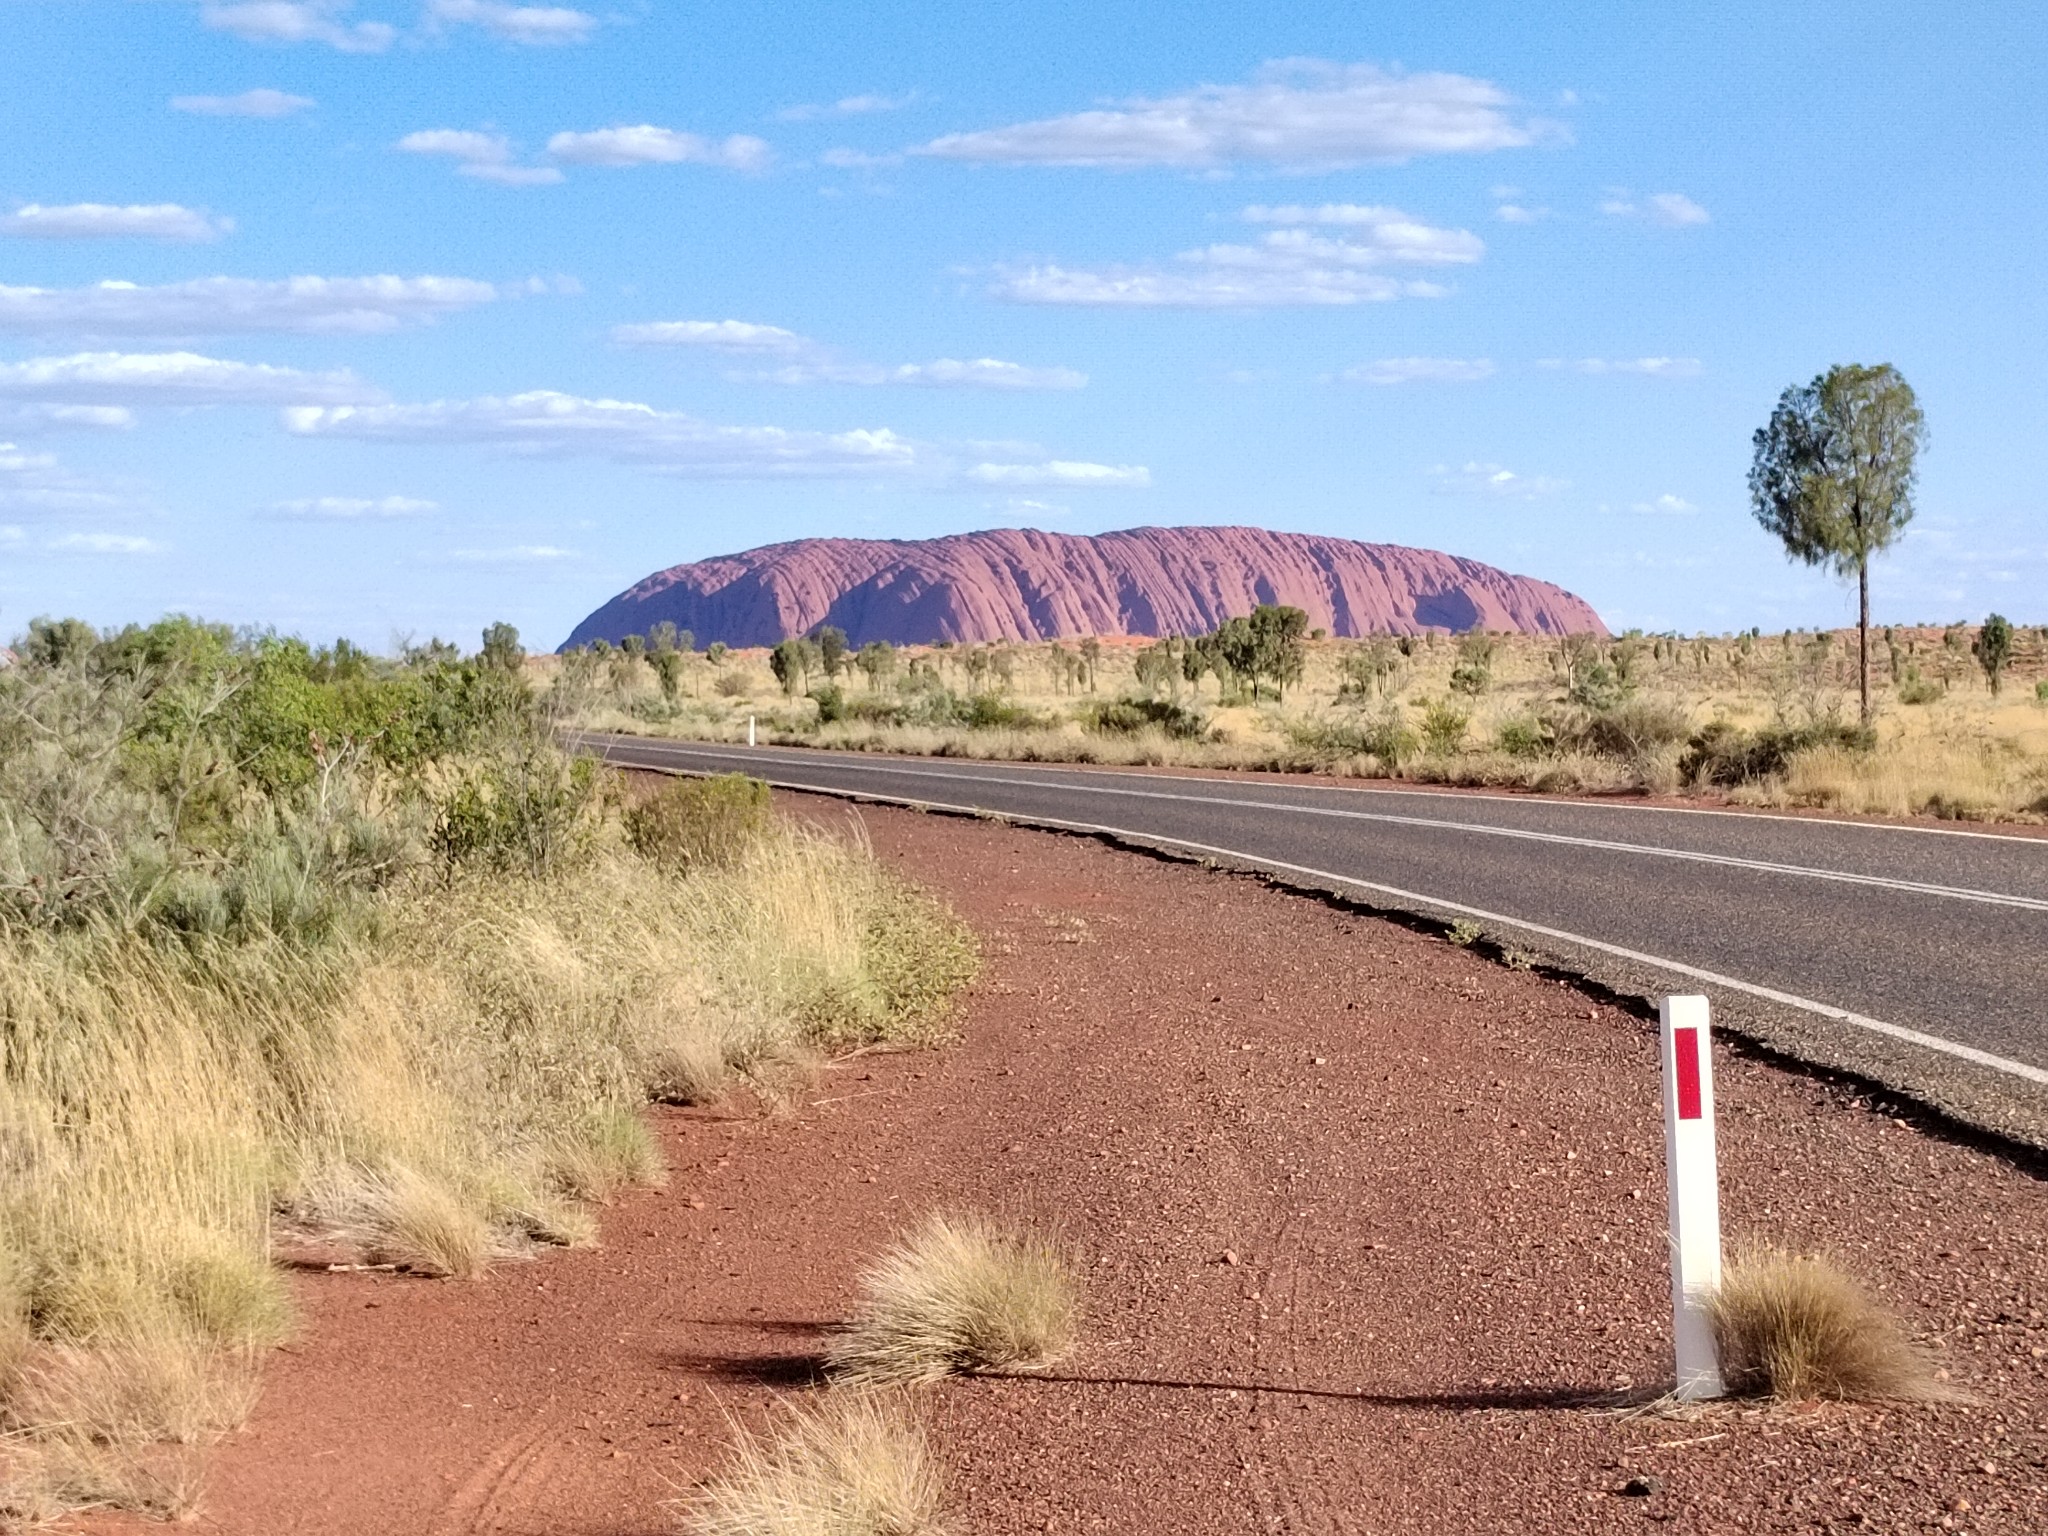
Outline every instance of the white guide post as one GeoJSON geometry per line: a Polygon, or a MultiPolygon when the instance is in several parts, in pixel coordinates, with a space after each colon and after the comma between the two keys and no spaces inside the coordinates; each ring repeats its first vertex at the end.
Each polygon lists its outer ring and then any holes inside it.
{"type": "Polygon", "coordinates": [[[1665,996],[1660,1003],[1660,1018],[1677,1395],[1680,1400],[1714,1399],[1725,1392],[1707,1303],[1721,1282],[1721,1251],[1708,1000],[1698,995],[1665,996]]]}
{"type": "Polygon", "coordinates": [[[753,748],[756,744],[756,738],[755,717],[750,714],[748,724],[747,745],[753,748]]]}

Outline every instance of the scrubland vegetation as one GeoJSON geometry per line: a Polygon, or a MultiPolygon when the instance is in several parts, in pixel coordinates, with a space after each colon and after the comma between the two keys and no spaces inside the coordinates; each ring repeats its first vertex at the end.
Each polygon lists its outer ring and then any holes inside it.
{"type": "Polygon", "coordinates": [[[555,721],[523,679],[515,636],[499,627],[473,658],[436,644],[391,660],[170,619],[103,637],[76,623],[37,623],[0,681],[0,1520],[100,1502],[173,1512],[191,1501],[194,1446],[236,1423],[252,1402],[256,1351],[293,1327],[279,1254],[335,1256],[450,1276],[595,1234],[590,1203],[663,1174],[639,1110],[650,1100],[699,1101],[751,1086],[772,1102],[817,1054],[863,1042],[928,1038],[975,962],[966,931],[933,901],[884,873],[863,848],[768,817],[765,789],[742,781],[672,785],[645,799],[555,745],[555,721]]]}
{"type": "Polygon", "coordinates": [[[1897,816],[2037,820],[2048,815],[2048,631],[2006,623],[1886,629],[1873,633],[1874,721],[1858,724],[1855,631],[1691,637],[1631,633],[1615,638],[1429,634],[1334,641],[1308,633],[1297,610],[1267,609],[1198,639],[858,648],[830,629],[765,651],[694,650],[673,630],[539,662],[563,713],[590,727],[721,740],[743,739],[751,715],[771,742],[979,758],[1301,771],[1562,792],[1692,793],[1741,804],[1897,816]]]}
{"type": "Polygon", "coordinates": [[[1927,1357],[1907,1341],[1894,1318],[1853,1278],[1825,1259],[1764,1246],[1739,1255],[1728,1265],[1711,1307],[1724,1379],[1731,1391],[1787,1400],[1830,1399],[1854,1401],[1933,1399],[1948,1396],[1927,1357]]]}

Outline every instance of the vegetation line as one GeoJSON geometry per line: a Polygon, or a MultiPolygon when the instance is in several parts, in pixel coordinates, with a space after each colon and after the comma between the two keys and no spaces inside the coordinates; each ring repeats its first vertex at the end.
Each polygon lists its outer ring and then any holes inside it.
{"type": "MultiPolygon", "coordinates": [[[[1429,895],[1228,848],[1155,833],[1021,813],[1003,813],[1011,824],[1114,838],[1141,845],[1156,845],[1234,860],[1259,871],[1278,871],[1372,892],[1425,908],[1501,925],[1659,969],[1809,1013],[1930,1050],[2039,1085],[2048,1086],[2048,1070],[1947,1039],[1682,962],[1429,895]]],[[[840,790],[792,780],[768,780],[774,787],[975,817],[987,815],[985,808],[887,795],[868,791],[840,790]]],[[[664,772],[690,775],[694,769],[655,769],[664,772]]]]}

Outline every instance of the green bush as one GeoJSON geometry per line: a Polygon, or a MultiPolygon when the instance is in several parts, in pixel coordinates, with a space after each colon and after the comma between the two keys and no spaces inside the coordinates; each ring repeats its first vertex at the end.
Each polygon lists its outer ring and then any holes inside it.
{"type": "Polygon", "coordinates": [[[1458,709],[1447,700],[1432,700],[1425,705],[1420,722],[1420,734],[1424,749],[1431,754],[1449,756],[1462,750],[1471,718],[1467,713],[1458,709]]]}
{"type": "Polygon", "coordinates": [[[466,767],[438,803],[433,846],[449,865],[476,863],[495,869],[521,869],[543,875],[567,863],[588,846],[597,810],[600,768],[594,758],[565,756],[542,738],[466,767]]]}
{"type": "Polygon", "coordinates": [[[1897,686],[1897,696],[1902,704],[1912,706],[1930,704],[1943,697],[1945,690],[1938,682],[1923,677],[1916,666],[1909,666],[1904,677],[1897,686]]]}
{"type": "Polygon", "coordinates": [[[1533,759],[1550,755],[1557,744],[1546,722],[1525,716],[1503,721],[1496,732],[1496,748],[1504,754],[1519,759],[1533,759]]]}
{"type": "Polygon", "coordinates": [[[1102,734],[1130,736],[1149,729],[1156,729],[1177,740],[1199,740],[1207,733],[1207,721],[1201,713],[1175,702],[1155,699],[1117,699],[1083,706],[1079,716],[1085,728],[1102,734]]]}
{"type": "Polygon", "coordinates": [[[1875,733],[1866,728],[1831,722],[1816,722],[1801,726],[1775,725],[1752,732],[1718,720],[1692,736],[1678,766],[1682,778],[1691,783],[1731,787],[1783,773],[1795,753],[1813,748],[1827,746],[1866,751],[1875,746],[1875,733]]]}
{"type": "Polygon", "coordinates": [[[1673,706],[1650,700],[1623,700],[1594,711],[1576,724],[1571,744],[1584,752],[1634,762],[1652,753],[1686,739],[1690,724],[1685,712],[1673,706]]]}
{"type": "Polygon", "coordinates": [[[1393,772],[1418,749],[1418,739],[1406,722],[1404,712],[1398,704],[1389,704],[1377,714],[1348,720],[1295,721],[1288,728],[1295,745],[1320,757],[1372,756],[1388,771],[1393,772]]]}
{"type": "Polygon", "coordinates": [[[673,780],[624,811],[623,824],[628,843],[642,856],[664,867],[680,870],[703,866],[731,867],[764,835],[769,824],[770,792],[768,784],[736,773],[712,778],[673,780]]]}
{"type": "Polygon", "coordinates": [[[2048,705],[2048,678],[2037,682],[2035,689],[2035,698],[2037,703],[2048,705]]]}

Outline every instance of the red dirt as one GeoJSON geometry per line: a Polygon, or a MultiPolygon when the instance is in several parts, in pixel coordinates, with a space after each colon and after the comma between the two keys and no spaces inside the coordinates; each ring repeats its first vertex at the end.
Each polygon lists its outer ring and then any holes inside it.
{"type": "Polygon", "coordinates": [[[1255,882],[1001,826],[877,809],[862,813],[881,857],[943,891],[986,938],[987,964],[951,1049],[841,1063],[787,1120],[672,1111],[658,1117],[674,1181],[606,1212],[603,1247],[505,1267],[475,1284],[322,1273],[301,1281],[302,1339],[273,1360],[253,1425],[217,1452],[200,1527],[232,1533],[647,1533],[675,1527],[662,1505],[718,1462],[728,1412],[750,1420],[806,1376],[823,1328],[846,1312],[854,1269],[898,1228],[935,1206],[993,1207],[1057,1226],[1085,1257],[1092,1308],[1083,1346],[1053,1379],[950,1382],[923,1394],[961,1532],[1568,1532],[1668,1523],[1687,1532],[1847,1529],[2036,1532],[2047,1529],[2048,1242],[2038,1182],[1989,1157],[1913,1132],[1836,1089],[1724,1053],[1717,1065],[1728,1230],[1830,1251],[1870,1278],[1978,1402],[1967,1407],[1721,1406],[1682,1419],[1618,1413],[1584,1399],[1668,1380],[1660,1124],[1651,1029],[1569,987],[1255,882]],[[1619,1492],[1635,1476],[1660,1485],[1643,1498],[1619,1492]]]}

